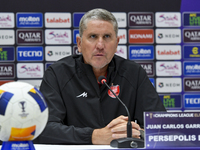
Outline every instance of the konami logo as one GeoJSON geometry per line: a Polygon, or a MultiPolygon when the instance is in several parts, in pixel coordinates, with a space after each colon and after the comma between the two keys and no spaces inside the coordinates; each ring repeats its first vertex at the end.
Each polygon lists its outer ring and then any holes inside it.
{"type": "Polygon", "coordinates": [[[130,29],[129,32],[129,43],[154,43],[154,30],[152,29],[130,29]]]}
{"type": "Polygon", "coordinates": [[[45,13],[45,27],[48,28],[54,27],[55,28],[59,28],[64,27],[62,28],[67,28],[71,27],[71,13],[45,13]]]}

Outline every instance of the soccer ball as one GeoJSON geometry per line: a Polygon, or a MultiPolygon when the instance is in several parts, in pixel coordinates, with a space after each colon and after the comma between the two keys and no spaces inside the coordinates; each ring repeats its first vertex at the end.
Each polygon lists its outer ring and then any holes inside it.
{"type": "Polygon", "coordinates": [[[27,83],[23,82],[10,82],[3,84],[0,88],[0,140],[3,141],[29,141],[34,139],[42,132],[46,125],[48,117],[48,108],[43,96],[42,95],[40,91],[38,90],[33,86],[27,83]]]}

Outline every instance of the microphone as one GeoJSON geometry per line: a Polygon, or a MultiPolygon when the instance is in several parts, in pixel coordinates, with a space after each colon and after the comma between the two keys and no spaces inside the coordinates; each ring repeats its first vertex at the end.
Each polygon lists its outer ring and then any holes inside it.
{"type": "Polygon", "coordinates": [[[135,138],[132,137],[132,129],[131,118],[128,108],[126,106],[121,100],[114,92],[109,86],[107,83],[107,80],[105,76],[100,76],[98,79],[98,80],[102,85],[105,84],[108,88],[119,101],[125,108],[127,112],[128,116],[127,129],[127,137],[125,138],[116,139],[111,141],[110,145],[111,147],[124,148],[144,148],[144,132],[141,130],[140,129],[141,136],[142,134],[141,139],[135,138]]]}

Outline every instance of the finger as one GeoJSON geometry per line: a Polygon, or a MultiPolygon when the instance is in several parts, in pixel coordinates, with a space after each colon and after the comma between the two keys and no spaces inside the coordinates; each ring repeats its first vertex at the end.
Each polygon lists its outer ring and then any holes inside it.
{"type": "Polygon", "coordinates": [[[119,124],[111,128],[111,132],[120,132],[128,130],[127,129],[127,122],[126,122],[119,124]]]}
{"type": "Polygon", "coordinates": [[[132,124],[132,128],[139,130],[141,130],[140,126],[136,123],[132,121],[131,124],[132,124]]]}
{"type": "Polygon", "coordinates": [[[135,129],[132,129],[132,136],[135,137],[135,136],[138,137],[140,136],[140,131],[135,129]]]}
{"type": "Polygon", "coordinates": [[[121,116],[123,115],[120,116],[117,118],[111,121],[107,126],[110,128],[118,124],[120,124],[124,122],[127,122],[128,118],[127,116],[121,116]]]}
{"type": "Polygon", "coordinates": [[[127,134],[126,133],[122,134],[119,134],[115,133],[116,134],[112,134],[112,138],[115,139],[123,138],[127,137],[127,134]]]}
{"type": "MultiPolygon", "coordinates": [[[[120,132],[116,132],[112,134],[112,138],[116,139],[120,138],[124,138],[127,137],[127,132],[125,131],[121,132],[123,131],[118,131],[120,132]]],[[[132,130],[132,137],[136,138],[140,138],[140,131],[133,129],[132,130]]]]}

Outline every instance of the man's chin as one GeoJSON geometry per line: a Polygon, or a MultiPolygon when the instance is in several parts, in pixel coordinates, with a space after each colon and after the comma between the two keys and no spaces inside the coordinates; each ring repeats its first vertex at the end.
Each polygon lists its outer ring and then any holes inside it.
{"type": "Polygon", "coordinates": [[[98,69],[102,69],[108,66],[108,62],[107,64],[103,64],[101,65],[97,64],[95,65],[96,64],[91,65],[93,68],[98,69]]]}

